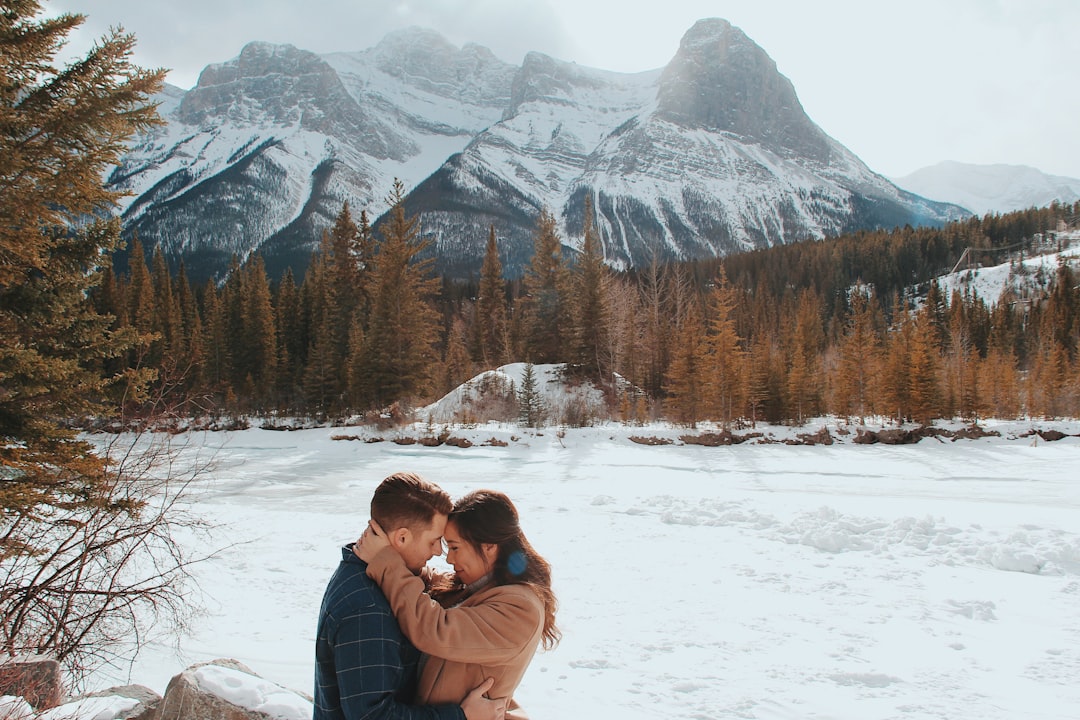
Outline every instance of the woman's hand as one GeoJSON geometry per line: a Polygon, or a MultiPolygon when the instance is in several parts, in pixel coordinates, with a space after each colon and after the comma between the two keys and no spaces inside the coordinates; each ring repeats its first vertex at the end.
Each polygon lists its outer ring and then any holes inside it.
{"type": "Polygon", "coordinates": [[[368,526],[354,546],[354,554],[359,558],[365,562],[370,563],[381,550],[390,546],[389,540],[380,525],[375,520],[369,520],[368,526]]]}

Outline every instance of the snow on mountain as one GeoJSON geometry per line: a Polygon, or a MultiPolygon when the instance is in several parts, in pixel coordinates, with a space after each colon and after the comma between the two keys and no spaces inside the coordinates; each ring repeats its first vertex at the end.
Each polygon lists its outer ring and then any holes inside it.
{"type": "Polygon", "coordinates": [[[144,138],[112,173],[111,184],[132,194],[121,208],[127,232],[137,232],[146,246],[159,244],[170,260],[184,259],[193,277],[221,276],[233,255],[243,259],[255,251],[262,252],[273,275],[287,266],[303,268],[323,229],[329,226],[345,201],[378,214],[395,177],[411,187],[435,170],[449,154],[461,151],[476,133],[499,118],[508,100],[513,68],[476,45],[458,50],[430,31],[410,30],[392,34],[369,51],[321,56],[286,45],[250,42],[235,59],[205,68],[196,86],[177,103],[163,97],[161,110],[169,124],[144,138]]]}
{"type": "Polygon", "coordinates": [[[192,278],[220,277],[232,258],[261,253],[272,276],[289,267],[301,274],[314,247],[345,201],[375,219],[387,209],[383,201],[396,177],[410,190],[406,209],[422,217],[422,232],[433,240],[440,272],[463,275],[476,273],[490,223],[503,241],[504,269],[514,276],[528,260],[535,218],[544,206],[554,212],[570,247],[580,241],[585,197],[592,197],[607,261],[624,267],[652,259],[712,256],[867,227],[940,223],[963,215],[963,210],[902,192],[829,137],[806,116],[792,86],[762,49],[725,20],[697,22],[667,67],[634,75],[581,67],[538,53],[529,53],[519,68],[503,62],[479,45],[454,46],[432,30],[412,29],[393,33],[367,51],[322,55],[286,45],[251,42],[232,60],[206,67],[194,89],[181,96],[172,87],[159,98],[168,124],[143,137],[108,178],[114,187],[132,193],[122,206],[125,229],[174,263],[183,259],[192,278]]]}
{"type": "Polygon", "coordinates": [[[1029,166],[1000,164],[982,165],[946,161],[916,171],[906,176],[892,179],[897,185],[921,196],[959,205],[978,215],[995,212],[1002,213],[1034,207],[1045,207],[1055,200],[1070,204],[1080,200],[1080,179],[1049,175],[1029,166]]]}
{"type": "Polygon", "coordinates": [[[424,216],[424,230],[435,239],[444,271],[459,272],[479,265],[489,224],[505,241],[503,263],[515,275],[529,258],[535,216],[546,206],[560,219],[568,246],[580,242],[586,197],[591,196],[606,260],[617,267],[647,263],[654,255],[665,259],[713,256],[838,233],[859,228],[945,222],[965,215],[962,209],[930,202],[899,190],[818,128],[805,114],[791,84],[765,52],[726,20],[702,20],[687,32],[674,59],[663,70],[631,76],[584,68],[536,53],[529,54],[515,79],[512,106],[501,121],[479,135],[460,156],[453,157],[410,196],[410,210],[424,216]]]}

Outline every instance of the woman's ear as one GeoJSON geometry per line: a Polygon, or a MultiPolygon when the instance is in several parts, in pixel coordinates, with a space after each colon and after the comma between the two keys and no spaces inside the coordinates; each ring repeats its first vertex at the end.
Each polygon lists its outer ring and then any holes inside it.
{"type": "Polygon", "coordinates": [[[498,555],[498,545],[493,543],[482,543],[480,546],[486,565],[493,568],[498,555]]]}

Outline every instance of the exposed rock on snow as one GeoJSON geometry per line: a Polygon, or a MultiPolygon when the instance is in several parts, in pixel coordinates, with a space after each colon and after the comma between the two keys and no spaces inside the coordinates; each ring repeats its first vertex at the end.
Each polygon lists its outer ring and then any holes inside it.
{"type": "Polygon", "coordinates": [[[309,720],[313,711],[311,700],[295,692],[263,679],[241,663],[234,660],[216,660],[210,663],[195,665],[171,679],[154,720],[265,720],[269,718],[281,720],[309,720]]]}

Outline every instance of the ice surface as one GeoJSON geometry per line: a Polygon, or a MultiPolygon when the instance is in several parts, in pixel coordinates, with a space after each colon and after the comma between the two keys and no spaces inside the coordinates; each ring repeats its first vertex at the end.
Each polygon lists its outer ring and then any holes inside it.
{"type": "MultiPolygon", "coordinates": [[[[515,499],[529,540],[553,565],[563,643],[554,651],[537,655],[516,695],[533,718],[878,718],[1002,720],[1075,718],[1080,694],[1080,439],[1071,436],[1052,444],[1027,433],[1040,422],[986,423],[1001,436],[953,442],[932,437],[912,446],[855,445],[834,420],[828,421],[837,444],[811,447],[775,443],[712,448],[680,444],[679,436],[709,429],[609,426],[528,431],[511,426],[489,425],[451,429],[476,443],[468,449],[394,444],[391,439],[440,431],[424,424],[380,433],[362,428],[324,428],[291,432],[251,431],[175,437],[214,459],[211,473],[198,481],[198,510],[218,525],[219,558],[195,568],[210,611],[180,643],[179,658],[164,643],[143,647],[129,678],[162,692],[171,675],[193,663],[220,657],[237,658],[273,683],[310,693],[315,625],[323,588],[339,559],[339,547],[360,535],[373,488],[395,470],[416,470],[458,496],[482,486],[500,489],[515,499]],[[632,436],[669,438],[674,444],[648,447],[628,440],[632,436]],[[344,434],[383,442],[332,440],[344,434]]],[[[759,427],[765,439],[782,440],[816,428],[759,427]]],[[[1067,433],[1080,433],[1080,422],[1051,424],[1067,433]]],[[[130,680],[100,676],[101,687],[130,680]]]]}

